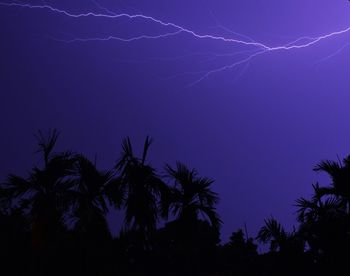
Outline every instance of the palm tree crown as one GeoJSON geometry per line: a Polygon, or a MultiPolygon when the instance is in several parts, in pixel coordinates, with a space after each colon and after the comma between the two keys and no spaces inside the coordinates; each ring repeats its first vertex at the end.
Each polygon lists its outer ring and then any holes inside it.
{"type": "Polygon", "coordinates": [[[215,205],[218,203],[218,197],[217,193],[213,192],[210,187],[213,181],[204,177],[199,177],[197,171],[193,169],[191,170],[187,168],[184,164],[177,162],[176,165],[176,169],[174,169],[170,166],[166,164],[166,171],[171,178],[175,180],[175,184],[173,188],[171,188],[171,199],[169,203],[169,208],[172,212],[173,215],[182,220],[189,221],[197,220],[199,215],[209,220],[212,226],[216,228],[220,228],[221,221],[216,211],[215,205]]]}
{"type": "Polygon", "coordinates": [[[330,176],[332,181],[330,185],[326,187],[319,187],[319,191],[321,195],[333,195],[345,201],[347,205],[347,211],[350,212],[350,156],[345,158],[342,163],[338,162],[330,161],[331,160],[321,161],[314,169],[315,171],[322,172],[326,172],[330,176]]]}
{"type": "Polygon", "coordinates": [[[157,174],[156,171],[150,164],[146,163],[146,160],[151,141],[149,137],[147,137],[144,144],[142,157],[140,159],[134,155],[131,143],[130,138],[125,139],[122,144],[122,150],[121,157],[116,166],[116,168],[119,173],[122,188],[125,193],[125,222],[127,226],[134,230],[142,231],[145,234],[154,231],[161,214],[161,202],[168,190],[167,186],[160,178],[157,174]]]}
{"type": "Polygon", "coordinates": [[[74,182],[76,194],[73,215],[76,221],[75,225],[75,229],[81,232],[91,232],[97,234],[101,232],[105,235],[109,235],[108,225],[105,217],[109,210],[111,205],[118,208],[120,207],[123,199],[123,195],[120,187],[118,178],[115,177],[115,172],[111,170],[107,171],[99,171],[91,161],[82,155],[77,155],[74,170],[76,177],[74,182]]]}
{"type": "Polygon", "coordinates": [[[39,148],[38,152],[42,152],[44,164],[43,168],[34,167],[27,178],[23,178],[15,175],[9,175],[8,181],[1,186],[1,192],[2,200],[7,200],[10,205],[19,206],[23,211],[29,215],[32,224],[33,242],[37,245],[41,244],[48,239],[63,226],[64,220],[64,214],[71,204],[72,196],[71,197],[73,183],[69,177],[72,175],[73,171],[74,160],[73,155],[69,152],[57,153],[53,153],[59,133],[55,130],[46,138],[41,131],[37,136],[39,148]]]}

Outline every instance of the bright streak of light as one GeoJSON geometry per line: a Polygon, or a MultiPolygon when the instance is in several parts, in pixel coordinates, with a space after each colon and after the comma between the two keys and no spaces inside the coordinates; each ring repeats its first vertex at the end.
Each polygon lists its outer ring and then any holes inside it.
{"type": "MultiPolygon", "coordinates": [[[[240,37],[241,39],[212,34],[200,34],[195,31],[172,22],[168,22],[157,18],[139,13],[135,14],[123,13],[116,13],[102,6],[94,0],[91,0],[99,10],[103,11],[106,13],[97,12],[75,13],[62,9],[57,8],[44,2],[42,5],[34,5],[27,3],[7,2],[0,2],[0,6],[9,7],[46,10],[58,14],[77,19],[86,17],[112,19],[127,18],[131,20],[142,20],[156,24],[163,28],[172,29],[172,31],[168,31],[161,34],[153,35],[141,34],[141,35],[125,38],[112,35],[104,37],[76,38],[65,40],[56,39],[56,40],[69,43],[78,42],[105,41],[117,40],[123,42],[130,42],[147,39],[162,39],[175,36],[182,34],[186,34],[191,36],[195,39],[205,39],[244,46],[256,47],[256,50],[246,51],[249,55],[242,58],[227,65],[207,71],[198,79],[189,85],[191,86],[197,84],[212,74],[221,72],[225,70],[231,69],[242,64],[247,64],[254,58],[267,52],[280,51],[287,51],[301,49],[310,47],[324,40],[350,32],[350,27],[315,37],[301,37],[284,45],[274,46],[269,46],[261,42],[257,42],[248,36],[237,33],[217,23],[217,27],[229,33],[240,37]]],[[[322,61],[329,59],[340,52],[347,47],[349,43],[331,55],[321,60],[322,61]]],[[[236,52],[228,55],[234,56],[239,54],[236,52]]]]}

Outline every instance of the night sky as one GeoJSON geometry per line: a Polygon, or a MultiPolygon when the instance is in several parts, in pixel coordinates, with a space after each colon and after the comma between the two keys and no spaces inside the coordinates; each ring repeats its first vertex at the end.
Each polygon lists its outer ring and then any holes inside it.
{"type": "MultiPolygon", "coordinates": [[[[255,45],[248,45],[226,40],[233,39],[275,47],[283,46],[302,37],[317,37],[344,30],[350,26],[350,3],[345,0],[330,1],[302,0],[241,0],[115,1],[61,1],[24,2],[33,5],[49,5],[75,15],[90,12],[109,16],[89,16],[75,18],[47,9],[0,5],[0,175],[3,180],[8,172],[24,175],[39,160],[35,152],[35,140],[33,134],[39,129],[57,128],[62,131],[58,149],[70,149],[85,153],[91,160],[96,157],[99,168],[111,168],[119,157],[121,140],[129,135],[139,151],[147,134],[155,139],[150,152],[150,160],[159,170],[160,175],[165,163],[173,164],[178,160],[198,170],[200,175],[215,179],[213,189],[219,193],[221,199],[218,209],[224,222],[222,233],[223,241],[232,232],[246,223],[250,234],[255,235],[265,219],[273,215],[290,229],[295,222],[294,199],[311,194],[311,184],[319,181],[324,185],[329,183],[327,178],[311,170],[321,160],[343,158],[350,154],[349,93],[350,31],[327,37],[305,47],[271,50],[255,45]],[[173,33],[180,30],[172,26],[165,26],[145,18],[112,17],[119,13],[140,14],[176,24],[200,35],[208,34],[226,39],[200,38],[187,32],[173,33]]],[[[289,45],[304,45],[314,40],[305,38],[289,45]]],[[[121,219],[110,219],[113,229],[117,229],[121,219]]]]}

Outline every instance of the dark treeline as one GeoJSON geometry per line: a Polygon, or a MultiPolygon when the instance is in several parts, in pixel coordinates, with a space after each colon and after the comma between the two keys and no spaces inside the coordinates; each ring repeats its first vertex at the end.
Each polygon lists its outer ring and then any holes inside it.
{"type": "Polygon", "coordinates": [[[219,197],[212,189],[212,180],[198,175],[197,171],[177,162],[175,166],[166,165],[160,173],[146,160],[151,141],[146,137],[141,157],[134,154],[131,142],[128,138],[123,141],[120,158],[110,170],[99,170],[94,163],[81,154],[68,151],[56,153],[55,146],[59,135],[57,131],[52,131],[46,136],[41,132],[37,133],[38,149],[43,163],[32,168],[26,177],[11,175],[0,186],[0,265],[1,275],[99,275],[103,276],[118,275],[279,275],[347,275],[350,243],[350,157],[342,162],[322,161],[314,170],[327,172],[332,180],[331,186],[323,187],[313,184],[314,194],[310,199],[301,198],[296,201],[298,227],[291,232],[286,231],[274,218],[266,219],[256,238],[249,238],[241,228],[232,234],[228,243],[220,243],[220,227],[222,223],[216,209],[219,197]],[[112,236],[105,217],[116,210],[123,210],[125,216],[122,229],[117,237],[112,236]],[[257,254],[257,243],[270,244],[269,253],[257,254]]]}

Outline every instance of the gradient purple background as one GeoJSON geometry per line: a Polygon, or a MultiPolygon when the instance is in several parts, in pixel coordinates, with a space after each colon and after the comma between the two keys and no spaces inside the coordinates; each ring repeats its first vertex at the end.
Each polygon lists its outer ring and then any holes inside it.
{"type": "MultiPolygon", "coordinates": [[[[337,155],[344,157],[350,153],[349,95],[350,81],[349,72],[350,46],[326,61],[317,62],[338,50],[349,42],[350,34],[332,38],[306,49],[266,53],[254,59],[246,69],[242,67],[212,75],[195,86],[185,87],[197,78],[191,75],[166,78],[179,73],[214,68],[230,62],[229,57],[210,60],[206,57],[198,56],[176,59],[170,58],[197,52],[227,53],[245,49],[231,44],[194,39],[187,35],[158,40],[126,43],[113,41],[65,44],[48,37],[62,37],[66,34],[83,37],[116,34],[126,36],[160,31],[164,29],[140,21],[93,19],[72,19],[46,11],[0,7],[0,124],[1,128],[0,149],[0,174],[2,178],[9,172],[24,174],[38,158],[34,155],[35,143],[33,133],[38,129],[59,128],[62,132],[60,148],[69,148],[86,153],[92,160],[97,153],[98,165],[102,168],[112,167],[119,156],[121,139],[129,134],[138,150],[147,134],[154,138],[150,159],[160,170],[166,161],[172,164],[178,160],[198,169],[200,174],[215,179],[214,190],[219,192],[221,200],[218,208],[224,222],[223,239],[246,222],[251,235],[255,235],[265,218],[273,215],[289,228],[295,223],[294,199],[311,194],[311,184],[318,180],[327,185],[328,179],[311,171],[313,166],[322,159],[337,159],[337,155]]],[[[215,17],[223,25],[272,46],[280,45],[306,35],[315,36],[350,27],[350,5],[348,1],[281,0],[163,1],[112,1],[100,0],[101,4],[117,12],[140,12],[193,29],[199,33],[225,34],[215,27],[215,17]]],[[[46,1],[51,4],[74,12],[99,11],[90,1],[46,1]]],[[[110,219],[115,230],[120,223],[119,219],[110,219]]]]}

